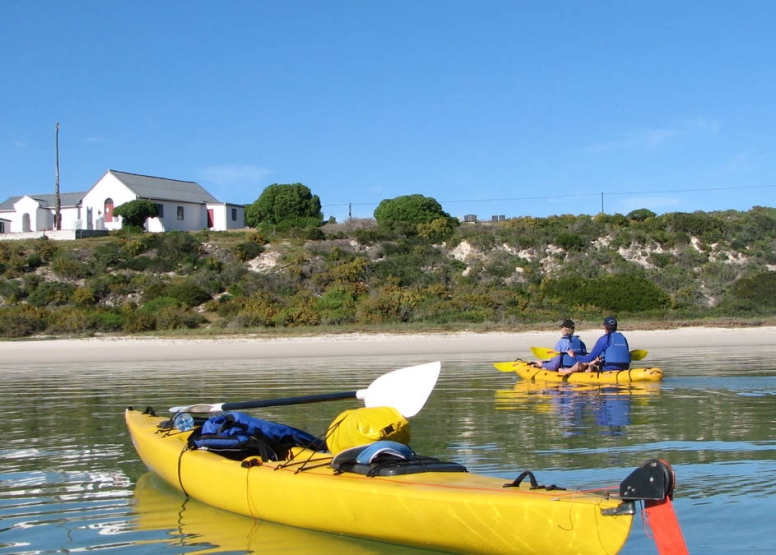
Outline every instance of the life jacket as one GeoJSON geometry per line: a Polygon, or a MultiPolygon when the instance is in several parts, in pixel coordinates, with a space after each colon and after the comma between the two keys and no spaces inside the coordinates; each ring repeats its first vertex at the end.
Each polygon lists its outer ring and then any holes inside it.
{"type": "MultiPolygon", "coordinates": [[[[570,348],[575,354],[575,356],[582,355],[586,355],[587,353],[586,345],[583,342],[578,335],[572,335],[570,339],[571,344],[570,348]]],[[[563,358],[561,364],[562,367],[567,368],[573,366],[576,362],[575,358],[568,355],[569,354],[564,353],[563,358]]]]}
{"type": "Polygon", "coordinates": [[[627,368],[631,361],[631,357],[628,344],[625,336],[618,332],[613,332],[609,334],[609,339],[607,347],[603,351],[602,356],[604,368],[608,365],[617,365],[618,367],[627,368]]]}
{"type": "Polygon", "coordinates": [[[226,412],[209,418],[190,435],[188,442],[190,447],[196,449],[206,449],[237,460],[253,455],[259,455],[264,460],[284,460],[293,446],[300,446],[319,451],[325,450],[325,443],[309,433],[283,424],[262,420],[240,412],[226,412]]]}

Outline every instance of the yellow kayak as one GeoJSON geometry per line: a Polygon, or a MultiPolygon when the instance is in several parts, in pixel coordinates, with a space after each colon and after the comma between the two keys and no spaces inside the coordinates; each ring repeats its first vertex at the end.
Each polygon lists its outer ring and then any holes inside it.
{"type": "Polygon", "coordinates": [[[189,431],[181,432],[172,427],[169,419],[129,408],[124,414],[134,447],[147,467],[168,483],[204,503],[242,515],[308,529],[454,553],[481,554],[610,554],[619,552],[629,536],[635,503],[602,493],[560,489],[539,483],[530,472],[513,480],[470,473],[452,463],[434,462],[383,474],[374,469],[366,473],[332,468],[332,453],[294,446],[283,461],[262,460],[255,455],[236,461],[207,450],[188,448],[189,431]]]}
{"type": "Polygon", "coordinates": [[[173,488],[152,472],[147,472],[138,479],[133,490],[132,509],[135,516],[133,526],[142,531],[160,531],[164,533],[149,536],[146,542],[160,544],[158,552],[163,554],[165,545],[169,552],[182,553],[189,555],[210,555],[228,553],[271,553],[296,554],[313,552],[317,555],[339,555],[356,552],[362,555],[375,555],[398,551],[402,553],[420,553],[412,548],[401,548],[371,541],[324,533],[259,520],[225,511],[184,496],[180,491],[173,488]]]}
{"type": "Polygon", "coordinates": [[[564,382],[584,384],[608,384],[642,382],[657,382],[662,380],[664,376],[662,369],[656,367],[646,368],[633,368],[626,370],[621,370],[594,372],[579,372],[563,375],[556,371],[546,370],[532,365],[526,361],[519,360],[510,362],[498,362],[493,365],[502,372],[515,372],[521,379],[528,380],[551,382],[564,382]]]}

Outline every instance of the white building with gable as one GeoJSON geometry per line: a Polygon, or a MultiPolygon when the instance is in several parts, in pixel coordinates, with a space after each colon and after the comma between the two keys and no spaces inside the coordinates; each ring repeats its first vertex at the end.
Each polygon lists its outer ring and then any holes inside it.
{"type": "MultiPolygon", "coordinates": [[[[62,230],[109,231],[121,228],[121,218],[113,215],[114,208],[132,200],[149,200],[157,205],[159,213],[158,217],[147,219],[146,228],[149,232],[210,230],[221,231],[244,228],[244,205],[220,202],[197,183],[108,170],[86,193],[64,193],[59,195],[62,230]]],[[[56,194],[13,196],[0,205],[0,233],[10,234],[55,231],[56,194]]]]}

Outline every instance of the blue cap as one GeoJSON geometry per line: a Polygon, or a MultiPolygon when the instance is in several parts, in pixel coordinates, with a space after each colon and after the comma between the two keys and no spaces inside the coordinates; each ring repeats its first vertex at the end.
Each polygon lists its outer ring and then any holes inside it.
{"type": "Polygon", "coordinates": [[[618,324],[617,319],[613,316],[609,316],[604,319],[603,324],[606,327],[612,329],[616,329],[618,324]]]}

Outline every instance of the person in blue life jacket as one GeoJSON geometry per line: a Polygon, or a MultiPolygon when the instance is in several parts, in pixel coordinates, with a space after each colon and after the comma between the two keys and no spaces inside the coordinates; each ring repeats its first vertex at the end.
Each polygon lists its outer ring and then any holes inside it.
{"type": "Polygon", "coordinates": [[[559,354],[547,361],[541,363],[540,365],[543,369],[562,372],[584,370],[587,365],[583,366],[576,361],[576,355],[583,355],[587,353],[586,346],[579,336],[574,334],[575,328],[574,322],[568,318],[561,323],[562,338],[555,345],[554,350],[558,352],[559,354]]]}
{"type": "Polygon", "coordinates": [[[599,338],[589,353],[585,355],[578,355],[576,358],[578,362],[587,363],[591,363],[587,371],[591,371],[592,369],[604,371],[611,370],[621,370],[630,368],[631,357],[627,340],[623,334],[617,331],[618,323],[614,316],[609,316],[604,319],[603,324],[605,331],[604,335],[599,338]]]}

